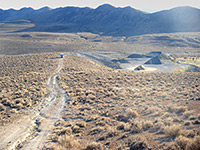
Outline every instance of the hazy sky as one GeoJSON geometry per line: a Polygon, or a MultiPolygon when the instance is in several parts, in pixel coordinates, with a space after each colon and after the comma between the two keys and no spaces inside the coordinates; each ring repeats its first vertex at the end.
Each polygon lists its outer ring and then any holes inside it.
{"type": "Polygon", "coordinates": [[[106,3],[110,4],[116,7],[119,7],[130,6],[134,8],[142,10],[155,11],[166,9],[168,9],[179,6],[190,6],[198,8],[200,8],[200,0],[0,0],[0,8],[3,9],[11,9],[9,8],[19,9],[23,7],[31,7],[35,9],[38,9],[42,7],[47,6],[51,8],[62,7],[69,6],[88,7],[95,8],[100,5],[106,3]]]}

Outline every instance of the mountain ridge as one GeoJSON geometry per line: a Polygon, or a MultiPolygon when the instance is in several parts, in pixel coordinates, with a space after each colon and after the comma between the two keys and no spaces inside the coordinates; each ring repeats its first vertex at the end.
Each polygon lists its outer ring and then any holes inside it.
{"type": "Polygon", "coordinates": [[[89,32],[106,35],[119,36],[127,36],[147,34],[158,33],[188,32],[200,32],[200,9],[192,7],[187,6],[174,8],[153,13],[149,13],[138,10],[131,7],[115,7],[109,4],[104,4],[94,9],[87,7],[80,8],[78,7],[61,7],[53,9],[47,7],[43,7],[39,9],[35,10],[30,7],[21,8],[20,10],[8,9],[10,10],[0,10],[0,22],[10,21],[17,20],[28,20],[36,26],[22,31],[31,31],[54,32],[89,32]]]}

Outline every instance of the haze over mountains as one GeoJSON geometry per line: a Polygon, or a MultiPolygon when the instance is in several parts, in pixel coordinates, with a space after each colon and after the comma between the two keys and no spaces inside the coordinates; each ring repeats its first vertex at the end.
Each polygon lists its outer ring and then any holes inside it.
{"type": "MultiPolygon", "coordinates": [[[[200,32],[200,9],[189,7],[179,7],[154,13],[148,13],[128,7],[122,8],[117,8],[112,6],[108,4],[104,4],[95,9],[90,8],[68,7],[52,9],[45,7],[38,10],[35,10],[31,8],[23,8],[19,10],[10,9],[8,10],[0,10],[0,22],[9,23],[10,21],[23,20],[27,20],[36,25],[35,26],[22,31],[31,31],[54,32],[89,32],[96,33],[104,35],[121,36],[127,36],[147,34],[158,33],[188,32],[200,32]]],[[[21,22],[15,22],[18,23],[23,23],[21,22]]]]}

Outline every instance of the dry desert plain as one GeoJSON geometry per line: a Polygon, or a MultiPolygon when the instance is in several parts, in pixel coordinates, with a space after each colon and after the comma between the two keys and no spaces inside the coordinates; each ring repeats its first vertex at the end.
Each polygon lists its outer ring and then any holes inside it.
{"type": "Polygon", "coordinates": [[[166,72],[142,72],[126,71],[110,68],[100,63],[79,55],[80,52],[95,53],[103,52],[106,53],[120,52],[121,58],[128,54],[142,52],[149,52],[155,49],[164,52],[171,53],[181,60],[192,64],[199,65],[199,33],[180,33],[168,34],[146,35],[126,38],[102,37],[98,35],[90,33],[40,33],[32,32],[28,33],[16,32],[11,32],[11,29],[15,30],[23,28],[22,25],[11,27],[1,24],[2,30],[0,34],[1,51],[0,62],[0,133],[0,149],[44,149],[105,150],[103,149],[120,150],[148,149],[155,150],[163,149],[170,150],[196,150],[200,149],[200,76],[199,72],[186,72],[182,71],[166,72]],[[60,52],[64,52],[64,59],[59,58],[60,52]],[[170,39],[174,38],[179,39],[169,43],[170,39]]]}

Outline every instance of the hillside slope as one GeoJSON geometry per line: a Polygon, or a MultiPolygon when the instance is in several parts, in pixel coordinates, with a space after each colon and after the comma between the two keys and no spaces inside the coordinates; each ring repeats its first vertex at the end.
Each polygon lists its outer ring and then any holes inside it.
{"type": "Polygon", "coordinates": [[[27,31],[34,31],[57,32],[89,32],[101,34],[105,35],[122,36],[126,36],[146,34],[157,33],[187,32],[195,32],[200,31],[200,10],[196,8],[188,7],[180,7],[168,10],[166,10],[150,14],[140,11],[130,7],[121,8],[117,8],[112,6],[108,4],[105,4],[95,9],[92,9],[87,7],[83,8],[75,7],[64,7],[53,9],[46,7],[36,10],[29,8],[23,8],[19,10],[10,9],[8,10],[0,10],[0,22],[7,22],[15,20],[27,20],[31,22],[37,26],[24,30],[27,31]]]}

